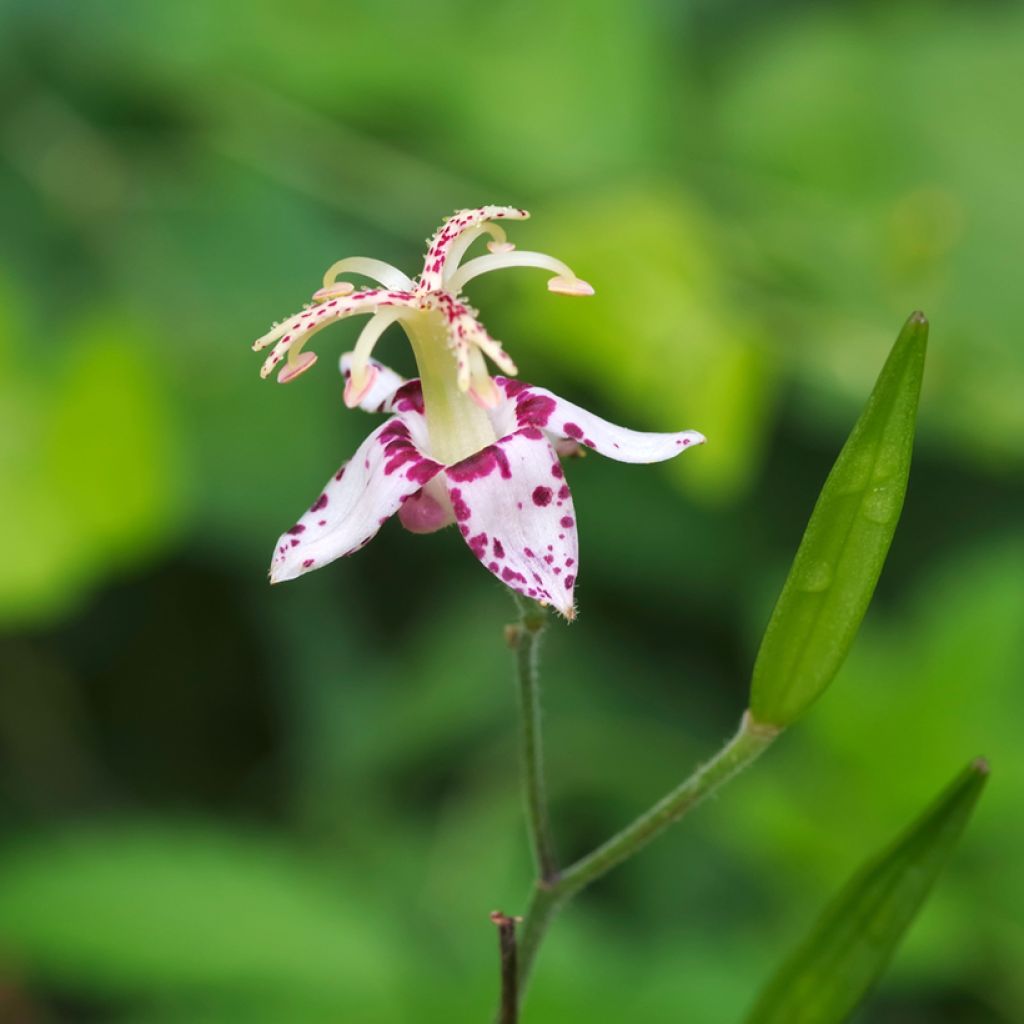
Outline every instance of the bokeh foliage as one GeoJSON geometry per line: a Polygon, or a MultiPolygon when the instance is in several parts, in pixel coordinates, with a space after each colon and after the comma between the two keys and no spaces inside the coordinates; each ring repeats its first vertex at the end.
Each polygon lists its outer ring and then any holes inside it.
{"type": "MultiPolygon", "coordinates": [[[[1013,102],[1024,54],[1024,13],[1017,4],[608,3],[368,4],[8,2],[0,6],[0,515],[6,550],[0,577],[0,1003],[37,1021],[485,1020],[498,976],[488,910],[520,908],[530,871],[515,776],[514,700],[499,631],[512,606],[451,534],[414,538],[390,524],[358,558],[271,592],[262,576],[272,543],[370,426],[343,408],[329,356],[355,339],[351,324],[319,336],[319,368],[288,389],[260,381],[249,341],[304,300],[329,262],[347,253],[379,256],[412,270],[440,216],[458,206],[510,201],[534,211],[515,239],[564,258],[598,289],[586,303],[552,297],[529,271],[483,280],[469,292],[530,379],[638,428],[701,428],[711,443],[676,463],[650,470],[587,459],[570,469],[582,532],[581,621],[550,636],[546,652],[550,775],[561,848],[580,854],[714,750],[740,711],[757,642],[814,498],[906,311],[921,306],[933,324],[915,461],[902,524],[862,634],[833,688],[771,754],[686,825],[595,889],[552,932],[529,1004],[529,1020],[733,1021],[830,892],[966,759],[984,750],[999,772],[963,846],[863,1020],[1009,1022],[1024,1016],[1020,719],[1022,707],[1024,380],[1024,295],[1017,286],[1024,137],[1013,102]]],[[[382,354],[412,369],[396,337],[382,354]]]]}

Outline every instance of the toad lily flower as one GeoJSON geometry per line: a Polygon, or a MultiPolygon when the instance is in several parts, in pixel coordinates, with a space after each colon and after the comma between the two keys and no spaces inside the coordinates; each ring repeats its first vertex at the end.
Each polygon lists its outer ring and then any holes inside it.
{"type": "Polygon", "coordinates": [[[310,306],[278,325],[253,345],[258,350],[276,342],[261,371],[266,377],[285,360],[277,379],[286,384],[311,367],[318,357],[303,348],[312,335],[333,321],[358,314],[372,314],[351,352],[342,357],[346,405],[389,414],[329,481],[307,512],[279,539],[270,569],[272,583],[291,579],[364,547],[393,514],[413,533],[430,533],[455,522],[472,553],[499,579],[523,595],[556,607],[566,618],[574,618],[574,589],[578,571],[576,515],[559,456],[577,453],[582,445],[621,462],[650,463],[666,460],[705,440],[695,431],[667,434],[641,433],[617,427],[544,389],[488,373],[485,356],[507,375],[516,374],[515,365],[460,297],[465,284],[482,273],[510,267],[537,267],[554,272],[548,289],[566,295],[592,295],[594,290],[563,263],[547,255],[516,250],[496,221],[527,218],[525,210],[490,205],[450,216],[430,242],[423,271],[416,281],[381,260],[344,258],[329,269],[310,306]],[[409,382],[370,357],[376,341],[392,323],[399,323],[410,341],[421,375],[409,382]],[[461,262],[472,242],[486,234],[490,254],[461,262]],[[359,289],[338,277],[346,273],[371,278],[381,287],[359,289]]]}

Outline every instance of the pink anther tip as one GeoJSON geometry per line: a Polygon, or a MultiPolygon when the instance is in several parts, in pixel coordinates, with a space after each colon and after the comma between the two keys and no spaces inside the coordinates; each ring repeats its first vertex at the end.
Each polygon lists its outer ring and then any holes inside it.
{"type": "Polygon", "coordinates": [[[331,298],[342,297],[352,293],[355,289],[355,285],[347,281],[338,281],[331,285],[323,287],[314,292],[312,296],[313,301],[317,302],[321,302],[331,298]]]}
{"type": "Polygon", "coordinates": [[[378,368],[371,364],[366,367],[358,388],[356,384],[356,375],[351,373],[347,377],[343,399],[346,406],[350,408],[356,408],[371,389],[378,376],[378,368]]]}
{"type": "Polygon", "coordinates": [[[548,287],[549,291],[560,294],[579,296],[589,296],[594,294],[594,288],[584,280],[576,278],[568,278],[564,276],[557,276],[548,280],[548,287]]]}
{"type": "Polygon", "coordinates": [[[287,362],[278,375],[277,382],[284,384],[290,382],[312,367],[317,362],[317,354],[311,351],[304,351],[293,361],[287,362]]]}

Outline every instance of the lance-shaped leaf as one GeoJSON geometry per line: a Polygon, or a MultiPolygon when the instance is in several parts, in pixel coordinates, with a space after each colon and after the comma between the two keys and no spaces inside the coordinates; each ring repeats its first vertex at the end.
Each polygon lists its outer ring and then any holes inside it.
{"type": "Polygon", "coordinates": [[[964,829],[989,773],[986,761],[978,759],[969,766],[910,829],[891,846],[860,869],[828,907],[810,933],[765,988],[747,1020],[747,1024],[840,1024],[856,1008],[882,973],[964,829]]]}
{"type": "Polygon", "coordinates": [[[907,485],[928,333],[927,319],[917,311],[906,322],[880,374],[870,398],[822,488],[789,573],[767,627],[754,668],[750,710],[757,721],[778,726],[790,725],[829,685],[846,657],[872,596],[901,512],[907,485]]]}

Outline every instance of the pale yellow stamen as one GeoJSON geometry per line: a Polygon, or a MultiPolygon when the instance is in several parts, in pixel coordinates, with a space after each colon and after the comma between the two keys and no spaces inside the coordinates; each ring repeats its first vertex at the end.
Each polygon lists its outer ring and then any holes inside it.
{"type": "Polygon", "coordinates": [[[312,294],[312,301],[321,303],[330,299],[346,297],[355,291],[355,286],[352,282],[346,281],[338,281],[327,287],[323,287],[312,294]]]}
{"type": "Polygon", "coordinates": [[[466,252],[475,240],[485,234],[491,236],[491,240],[488,244],[488,249],[493,252],[505,252],[512,251],[516,246],[508,242],[506,233],[500,225],[492,222],[487,222],[465,231],[451,244],[446,257],[442,280],[447,281],[458,269],[461,261],[466,252]]]}
{"type": "MultiPolygon", "coordinates": [[[[352,273],[367,277],[389,289],[398,290],[409,290],[412,286],[412,281],[400,270],[384,261],[365,257],[349,257],[336,262],[325,272],[323,280],[323,290],[333,289],[343,284],[336,279],[343,273],[352,273]]],[[[350,286],[348,292],[354,289],[350,286]]]]}
{"type": "Polygon", "coordinates": [[[574,296],[589,296],[594,295],[594,288],[587,282],[581,279],[573,277],[558,276],[548,280],[548,290],[555,293],[574,296]]]}
{"type": "Polygon", "coordinates": [[[572,294],[592,294],[593,290],[587,283],[579,280],[569,266],[561,261],[542,253],[516,250],[512,252],[494,254],[478,257],[464,264],[451,278],[448,283],[449,290],[457,294],[472,279],[482,274],[498,270],[516,267],[531,267],[549,270],[558,275],[554,280],[559,283],[554,287],[549,283],[551,290],[572,294]],[[571,283],[574,290],[566,291],[571,283]]]}
{"type": "Polygon", "coordinates": [[[309,369],[317,362],[317,353],[310,351],[305,351],[293,358],[290,352],[286,366],[278,373],[277,381],[282,384],[290,382],[309,369]]]}
{"type": "Polygon", "coordinates": [[[349,386],[346,386],[345,402],[351,407],[356,406],[369,385],[366,380],[371,377],[369,359],[377,342],[386,329],[409,312],[403,308],[389,308],[376,313],[364,326],[352,351],[349,386]],[[349,400],[350,393],[358,396],[353,401],[349,400]]]}
{"type": "Polygon", "coordinates": [[[475,348],[470,351],[470,365],[468,393],[471,399],[481,408],[490,409],[496,408],[502,397],[501,393],[490,376],[480,350],[475,348]]]}

